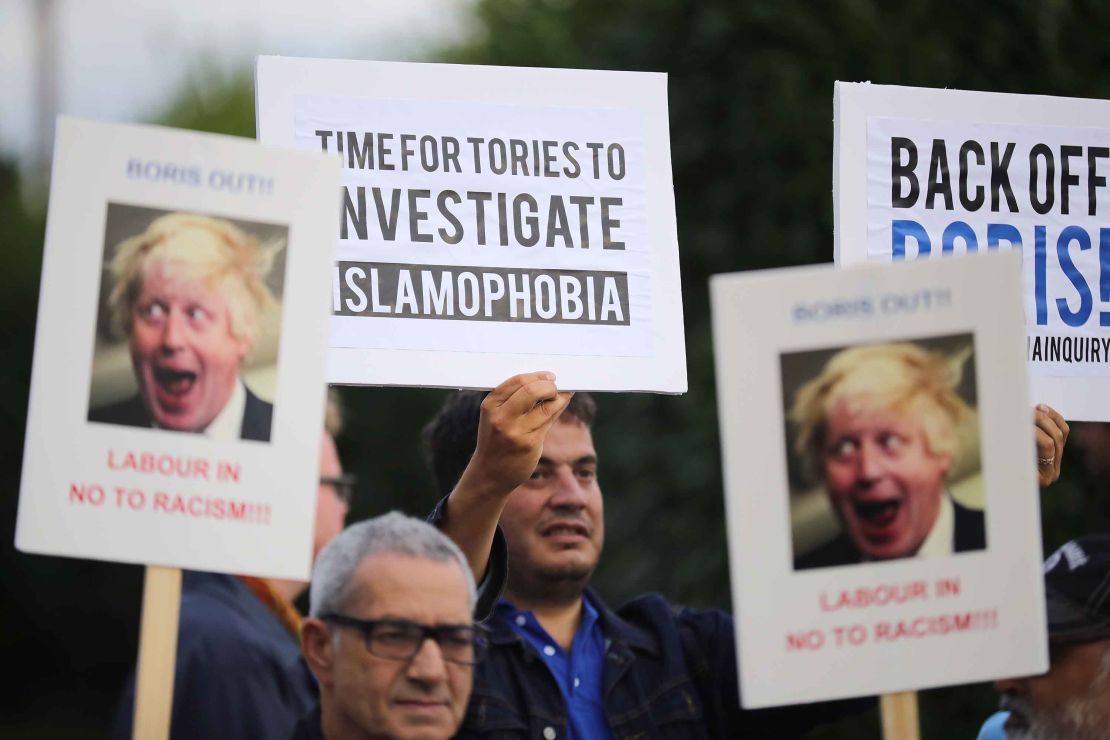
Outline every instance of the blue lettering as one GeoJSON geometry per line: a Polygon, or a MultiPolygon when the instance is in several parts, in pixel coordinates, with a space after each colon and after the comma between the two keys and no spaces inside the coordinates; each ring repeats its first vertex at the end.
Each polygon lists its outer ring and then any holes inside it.
{"type": "Polygon", "coordinates": [[[987,227],[987,246],[988,250],[992,250],[997,249],[1001,241],[1008,241],[1011,247],[1022,248],[1022,240],[1019,230],[1014,226],[1010,224],[989,224],[987,227]]]}
{"type": "Polygon", "coordinates": [[[1069,249],[1071,242],[1078,242],[1080,249],[1084,251],[1091,249],[1091,241],[1087,231],[1077,226],[1069,226],[1062,231],[1057,241],[1057,255],[1064,274],[1074,286],[1080,297],[1080,306],[1075,312],[1071,310],[1066,299],[1060,297],[1055,301],[1061,318],[1067,326],[1075,327],[1082,326],[1089,318],[1092,308],[1092,298],[1090,290],[1082,274],[1075,266],[1070,255],[1069,249]]]}
{"type": "Polygon", "coordinates": [[[925,230],[918,222],[911,220],[893,220],[892,225],[892,261],[903,261],[906,257],[906,238],[911,237],[916,240],[918,247],[918,257],[929,256],[931,249],[931,242],[925,230]]]}
{"type": "Polygon", "coordinates": [[[978,243],[974,231],[970,225],[962,221],[954,221],[946,227],[942,235],[942,253],[947,254],[951,253],[954,248],[954,242],[957,237],[963,239],[967,252],[977,252],[978,243]]]}
{"type": "Polygon", "coordinates": [[[1046,284],[1046,227],[1038,224],[1034,229],[1035,238],[1034,255],[1034,286],[1036,310],[1036,323],[1043,326],[1047,325],[1046,284]]]}
{"type": "MultiPolygon", "coordinates": [[[[1101,228],[1099,234],[1100,289],[1100,299],[1103,303],[1110,302],[1110,228],[1101,228]]],[[[1110,326],[1110,312],[1100,311],[1099,317],[1100,325],[1104,327],[1110,326]]]]}

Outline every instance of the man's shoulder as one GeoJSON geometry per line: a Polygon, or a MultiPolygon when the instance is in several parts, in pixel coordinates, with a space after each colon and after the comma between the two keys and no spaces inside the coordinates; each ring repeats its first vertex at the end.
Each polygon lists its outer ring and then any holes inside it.
{"type": "Polygon", "coordinates": [[[967,508],[953,499],[954,515],[954,528],[953,543],[955,552],[965,552],[985,549],[986,545],[985,520],[985,514],[983,510],[967,508]]]}
{"type": "Polygon", "coordinates": [[[180,644],[179,655],[182,661],[200,660],[206,665],[287,665],[299,661],[299,647],[294,636],[282,627],[261,602],[233,575],[190,573],[190,580],[182,595],[179,635],[180,644]]]}
{"type": "Polygon", "coordinates": [[[147,427],[151,426],[151,417],[138,394],[116,402],[90,409],[87,419],[92,422],[106,423],[131,426],[147,427]]]}
{"type": "Polygon", "coordinates": [[[263,400],[254,394],[249,387],[246,387],[246,401],[243,414],[240,437],[245,440],[250,440],[268,442],[271,436],[271,431],[273,411],[273,404],[263,400]]]}
{"type": "Polygon", "coordinates": [[[623,605],[606,620],[605,626],[608,637],[617,637],[646,648],[657,647],[672,640],[682,643],[684,650],[689,650],[691,641],[700,642],[718,637],[723,633],[732,634],[733,626],[732,614],[718,608],[696,608],[674,603],[658,593],[647,593],[634,598],[623,605]]]}
{"type": "Polygon", "coordinates": [[[321,708],[318,703],[310,712],[299,719],[292,735],[288,740],[323,740],[321,708]]]}

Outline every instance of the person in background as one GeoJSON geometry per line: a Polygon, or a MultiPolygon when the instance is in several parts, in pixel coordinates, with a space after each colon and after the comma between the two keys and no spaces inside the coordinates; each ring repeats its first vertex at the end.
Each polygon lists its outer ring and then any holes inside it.
{"type": "MultiPolygon", "coordinates": [[[[300,654],[301,616],[292,603],[309,586],[305,582],[203,572],[186,571],[183,576],[170,737],[176,740],[211,738],[280,738],[288,736],[299,718],[314,707],[319,699],[316,683],[300,654]]],[[[344,474],[334,440],[343,425],[337,398],[330,394],[320,448],[320,473],[314,529],[313,557],[342,530],[354,487],[354,477],[344,474]]],[[[125,740],[131,737],[135,688],[133,675],[126,684],[116,717],[113,739],[125,740]]]]}
{"type": "Polygon", "coordinates": [[[1046,674],[997,681],[994,686],[1001,696],[1000,712],[989,719],[980,732],[979,740],[1103,740],[1110,735],[1110,534],[1081,537],[1062,546],[1044,562],[1050,668],[1046,674]]]}

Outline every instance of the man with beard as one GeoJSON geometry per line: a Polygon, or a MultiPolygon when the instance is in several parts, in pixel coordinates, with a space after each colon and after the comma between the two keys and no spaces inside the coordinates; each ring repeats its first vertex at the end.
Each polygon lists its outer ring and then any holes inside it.
{"type": "Polygon", "coordinates": [[[1002,696],[1000,706],[1004,713],[990,718],[979,735],[982,740],[1056,740],[1101,740],[1110,735],[1110,535],[1094,535],[1073,540],[1060,548],[1044,562],[1050,662],[1049,671],[1043,675],[996,681],[995,686],[1002,696]]]}
{"type": "MultiPolygon", "coordinates": [[[[440,525],[468,553],[475,573],[483,573],[486,564],[472,553],[489,552],[499,520],[508,552],[508,579],[505,593],[487,623],[491,631],[489,654],[475,669],[472,697],[458,737],[569,738],[650,737],[654,738],[797,737],[818,723],[873,704],[868,700],[754,711],[740,709],[732,616],[718,610],[698,611],[677,606],[654,594],[637,598],[618,611],[611,611],[588,584],[600,557],[604,538],[603,500],[597,476],[598,459],[590,428],[597,407],[589,394],[575,393],[547,432],[531,475],[507,495],[492,490],[484,496],[472,478],[468,460],[484,458],[486,449],[502,432],[488,421],[515,393],[514,379],[488,393],[462,392],[451,397],[424,431],[430,465],[449,512],[440,525]],[[467,516],[451,516],[457,505],[467,516]]],[[[566,393],[537,403],[537,412],[566,403],[566,393]]]]}

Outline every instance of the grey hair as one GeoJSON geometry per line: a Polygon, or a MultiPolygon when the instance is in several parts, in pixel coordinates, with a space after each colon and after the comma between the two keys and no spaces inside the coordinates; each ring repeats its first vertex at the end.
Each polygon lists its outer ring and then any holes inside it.
{"type": "Polygon", "coordinates": [[[444,562],[456,561],[463,572],[467,585],[470,608],[472,612],[477,600],[475,581],[467,560],[457,545],[435,527],[421,520],[409,517],[395,511],[349,526],[323,548],[315,561],[310,589],[310,616],[317,617],[331,613],[342,613],[351,594],[354,574],[360,563],[366,558],[374,555],[393,554],[444,562]]]}

